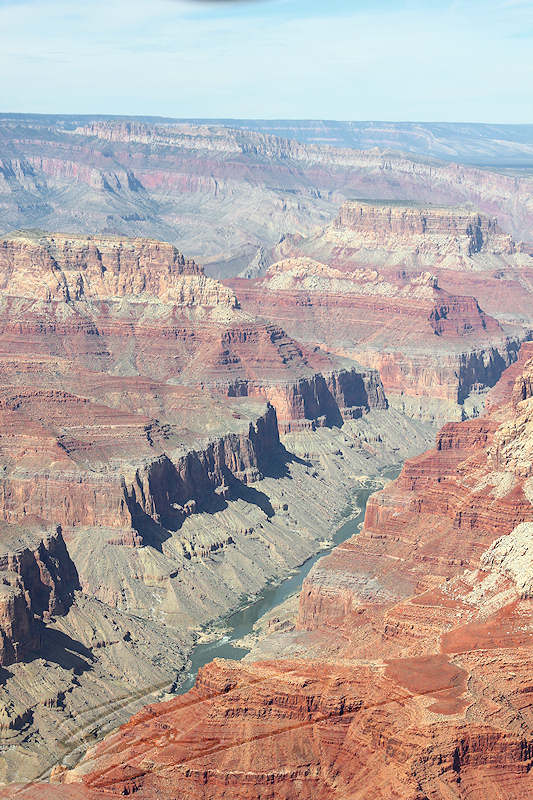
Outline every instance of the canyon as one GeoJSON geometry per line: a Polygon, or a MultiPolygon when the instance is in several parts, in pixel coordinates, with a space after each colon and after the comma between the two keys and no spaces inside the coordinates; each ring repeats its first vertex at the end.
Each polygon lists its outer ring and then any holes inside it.
{"type": "Polygon", "coordinates": [[[287,236],[268,254],[264,268],[224,282],[239,295],[243,310],[273,319],[304,342],[356,360],[379,371],[389,402],[408,413],[441,422],[477,413],[483,406],[483,393],[515,359],[521,342],[530,338],[533,322],[531,315],[531,256],[498,226],[497,219],[458,208],[354,201],[344,203],[334,221],[311,237],[287,236]]]}
{"type": "Polygon", "coordinates": [[[316,124],[3,115],[0,130],[0,797],[94,800],[127,795],[190,800],[345,800],[466,800],[483,793],[490,800],[520,800],[532,790],[531,693],[533,322],[533,215],[531,175],[517,167],[529,158],[527,132],[472,125],[454,133],[445,126],[381,124],[372,147],[368,125],[316,124]],[[246,613],[268,588],[279,587],[283,602],[257,621],[242,641],[230,638],[232,613],[246,613]],[[241,660],[197,661],[196,653],[225,637],[241,660]],[[397,140],[409,154],[391,150],[397,140]]]}
{"type": "Polygon", "coordinates": [[[148,239],[19,231],[0,239],[0,517],[3,566],[0,662],[5,676],[0,692],[0,780],[5,783],[46,776],[57,762],[74,765],[90,740],[116,727],[145,703],[160,698],[177,685],[201,629],[321,549],[358,479],[425,447],[430,429],[390,408],[378,373],[350,359],[300,344],[276,324],[244,313],[235,294],[170,244],[148,239]],[[328,493],[332,506],[323,508],[322,494],[328,493]]]}
{"type": "MultiPolygon", "coordinates": [[[[466,798],[482,793],[492,798],[522,798],[531,792],[533,748],[531,709],[532,580],[531,427],[533,404],[533,346],[525,344],[519,359],[492,395],[487,413],[478,419],[448,423],[438,432],[434,449],[407,461],[398,479],[370,498],[362,531],[314,565],[302,588],[296,617],[260,639],[254,651],[241,662],[217,660],[200,671],[194,688],[187,694],[144,709],[117,732],[93,748],[73,771],[58,770],[54,797],[93,799],[117,796],[207,798],[358,798],[466,798]]],[[[21,798],[35,798],[38,786],[21,787],[21,798]]]]}

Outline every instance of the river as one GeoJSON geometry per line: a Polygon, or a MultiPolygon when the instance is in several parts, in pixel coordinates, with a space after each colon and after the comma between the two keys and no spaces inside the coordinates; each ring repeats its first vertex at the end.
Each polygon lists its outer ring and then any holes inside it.
{"type": "Polygon", "coordinates": [[[382,486],[380,478],[393,479],[399,474],[401,466],[394,466],[383,469],[376,478],[369,478],[355,494],[351,506],[346,509],[342,516],[350,516],[337,530],[332,538],[331,544],[308,559],[284,580],[276,584],[268,584],[252,601],[220,620],[217,626],[221,632],[219,638],[195,646],[192,651],[186,673],[181,680],[178,678],[175,691],[180,695],[191,689],[195,682],[198,670],[215,658],[241,660],[250,650],[234,644],[251,632],[255,623],[265,614],[283,602],[290,596],[299,591],[305,578],[315,563],[330,552],[335,547],[357,533],[364,519],[368,498],[382,486]],[[359,509],[353,516],[353,508],[359,509]]]}

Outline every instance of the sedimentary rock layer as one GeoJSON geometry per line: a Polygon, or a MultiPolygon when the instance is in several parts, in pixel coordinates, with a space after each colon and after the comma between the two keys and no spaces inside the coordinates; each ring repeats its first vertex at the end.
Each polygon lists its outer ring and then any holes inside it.
{"type": "Polygon", "coordinates": [[[126,240],[114,237],[74,237],[28,233],[12,234],[0,241],[0,279],[3,289],[0,307],[0,325],[4,349],[43,354],[47,360],[61,358],[66,373],[66,363],[75,356],[77,364],[88,369],[123,376],[139,375],[205,388],[230,396],[256,396],[274,402],[284,428],[298,420],[323,420],[333,423],[373,407],[383,407],[385,400],[377,374],[352,362],[301,346],[276,325],[250,317],[239,310],[234,292],[203,274],[202,269],[182,256],[172,245],[148,240],[126,240]]]}
{"type": "Polygon", "coordinates": [[[437,279],[431,272],[380,271],[368,268],[339,270],[306,257],[288,258],[271,266],[264,277],[254,280],[234,279],[228,283],[237,294],[244,310],[277,320],[290,333],[295,333],[309,345],[319,345],[340,355],[347,355],[378,371],[389,399],[409,412],[442,419],[456,417],[468,395],[496,382],[504,369],[515,359],[520,340],[529,335],[526,329],[507,329],[480,307],[475,297],[452,294],[440,287],[437,279]]]}
{"type": "Polygon", "coordinates": [[[338,270],[352,273],[360,268],[377,269],[386,279],[401,275],[411,278],[428,269],[437,279],[442,288],[454,295],[474,295],[485,311],[511,326],[531,327],[530,301],[533,263],[529,246],[513,239],[503,231],[496,216],[460,207],[437,207],[433,205],[410,204],[399,201],[377,203],[350,201],[343,204],[334,222],[307,238],[300,235],[287,236],[263,258],[263,273],[269,264],[288,257],[307,256],[325,263],[338,270]]]}
{"type": "Polygon", "coordinates": [[[331,228],[340,234],[339,245],[345,233],[345,244],[352,252],[355,257],[358,249],[365,251],[375,251],[375,258],[387,254],[401,253],[404,249],[417,250],[416,254],[422,258],[432,258],[434,262],[450,257],[471,257],[478,253],[488,253],[505,256],[514,254],[515,246],[511,236],[503,232],[495,218],[464,209],[410,206],[397,203],[372,204],[367,202],[349,201],[343,205],[331,228]]]}
{"type": "MultiPolygon", "coordinates": [[[[388,407],[382,386],[375,370],[359,369],[354,362],[302,347],[278,326],[252,319],[238,310],[234,292],[202,274],[201,268],[185,258],[171,245],[151,241],[18,233],[0,242],[0,274],[3,290],[0,300],[0,415],[5,436],[1,440],[0,518],[11,524],[22,524],[30,514],[64,527],[66,539],[80,539],[77,528],[106,528],[108,540],[133,546],[157,546],[192,513],[221,502],[273,469],[283,456],[273,404],[279,409],[283,431],[299,426],[342,425],[344,418],[356,418],[370,409],[388,407]]],[[[87,590],[90,584],[85,573],[81,582],[87,590]]]]}
{"type": "Polygon", "coordinates": [[[207,507],[198,504],[196,512],[185,516],[178,530],[165,529],[147,518],[142,541],[135,530],[79,526],[63,529],[68,551],[77,568],[81,590],[76,592],[67,614],[54,616],[41,629],[41,647],[23,661],[8,666],[0,690],[0,781],[7,784],[46,776],[54,765],[74,766],[89,744],[128,719],[140,707],[161,697],[187,674],[187,655],[199,626],[223,614],[243,600],[241,595],[259,592],[267,580],[275,580],[306,560],[330,537],[353,490],[354,476],[372,475],[378,467],[390,464],[426,447],[429,437],[426,428],[393,410],[372,410],[358,419],[346,421],[342,427],[298,430],[283,437],[289,453],[273,464],[264,478],[246,485],[226,480],[226,492],[206,495],[207,507]],[[327,493],[327,508],[321,498],[327,493]]]}

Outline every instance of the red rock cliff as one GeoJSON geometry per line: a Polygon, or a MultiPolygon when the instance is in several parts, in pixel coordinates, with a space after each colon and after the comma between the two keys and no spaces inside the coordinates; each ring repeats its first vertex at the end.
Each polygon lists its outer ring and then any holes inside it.
{"type": "Polygon", "coordinates": [[[408,412],[438,419],[459,417],[467,396],[495,383],[505,368],[515,359],[520,340],[527,332],[506,331],[495,318],[484,312],[474,297],[451,294],[440,287],[437,279],[429,272],[408,273],[404,270],[351,269],[341,270],[304,257],[286,259],[271,266],[263,278],[253,280],[235,279],[226,283],[235,291],[244,310],[276,320],[284,329],[309,345],[318,345],[340,356],[348,356],[378,371],[391,404],[406,408],[408,412]]]}

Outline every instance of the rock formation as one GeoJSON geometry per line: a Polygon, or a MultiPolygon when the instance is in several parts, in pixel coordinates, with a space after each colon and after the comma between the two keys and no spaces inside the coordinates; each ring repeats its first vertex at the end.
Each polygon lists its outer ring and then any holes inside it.
{"type": "MultiPolygon", "coordinates": [[[[400,262],[402,250],[413,251],[421,259],[428,259],[433,266],[450,257],[471,257],[479,253],[489,253],[497,255],[511,255],[515,248],[511,236],[502,231],[496,219],[466,209],[442,208],[427,206],[405,205],[400,202],[376,204],[358,201],[351,201],[344,204],[332,226],[339,233],[339,243],[345,236],[344,243],[354,254],[356,259],[358,250],[374,251],[376,259],[384,252],[400,262]]],[[[360,262],[364,262],[364,256],[359,256],[360,262]]]]}
{"type": "MultiPolygon", "coordinates": [[[[77,528],[105,527],[109,541],[131,545],[158,544],[189,516],[267,474],[282,457],[276,413],[269,400],[279,409],[282,430],[335,424],[388,405],[380,381],[374,370],[360,369],[351,361],[301,347],[277,326],[254,320],[240,312],[233,292],[202,273],[202,269],[165,243],[97,237],[75,238],[60,235],[16,234],[0,242],[0,279],[3,289],[0,307],[0,361],[2,368],[0,415],[5,435],[0,444],[3,468],[0,480],[0,518],[11,524],[23,523],[30,514],[64,527],[66,539],[80,538],[77,528]]],[[[88,589],[86,574],[81,583],[88,589]]]]}
{"type": "Polygon", "coordinates": [[[23,336],[39,352],[68,359],[72,352],[90,370],[133,376],[139,373],[155,379],[202,387],[209,386],[229,396],[251,395],[273,400],[284,424],[301,419],[340,419],[345,408],[352,415],[370,407],[384,407],[385,400],[376,374],[349,361],[306,349],[285,334],[281,327],[259,321],[239,311],[234,292],[203,274],[201,267],[183,257],[172,245],[149,240],[127,240],[114,237],[74,237],[23,232],[5,237],[0,243],[0,281],[4,288],[0,321],[5,336],[23,336]]]}
{"type": "MultiPolygon", "coordinates": [[[[532,793],[533,733],[531,672],[533,647],[531,599],[533,508],[531,501],[531,423],[533,412],[533,348],[525,344],[511,381],[493,395],[490,413],[479,419],[445,425],[438,435],[434,449],[407,462],[399,478],[370,499],[362,532],[317,563],[303,585],[296,627],[271,634],[293,654],[280,660],[215,661],[200,672],[194,689],[161,705],[148,706],[115,734],[92,749],[75,771],[58,774],[57,797],[90,798],[136,794],[144,798],[223,798],[326,798],[469,798],[477,794],[516,800],[532,793]]],[[[22,797],[35,798],[39,786],[27,788],[22,797]]],[[[268,637],[261,648],[268,653],[268,637]]]]}
{"type": "Polygon", "coordinates": [[[528,298],[531,288],[533,262],[528,245],[515,241],[503,231],[496,217],[461,207],[441,207],[396,201],[375,202],[349,201],[344,204],[333,222],[311,236],[291,235],[285,236],[264,260],[271,263],[287,258],[306,256],[327,264],[336,269],[348,272],[363,268],[378,270],[387,278],[397,274],[412,277],[429,270],[438,280],[441,286],[452,294],[475,296],[485,311],[497,317],[512,329],[531,327],[528,298]]]}
{"type": "Polygon", "coordinates": [[[0,666],[6,666],[25,658],[39,649],[40,641],[40,627],[37,620],[49,621],[52,616],[66,613],[72,602],[74,592],[79,586],[76,569],[66,549],[60,526],[53,532],[47,531],[29,516],[23,528],[2,524],[0,535],[1,614],[0,619],[0,666]]]}
{"type": "Polygon", "coordinates": [[[504,174],[373,151],[335,149],[211,125],[7,119],[1,131],[0,202],[5,227],[38,225],[92,234],[18,231],[0,239],[0,667],[0,783],[0,796],[87,799],[120,796],[248,800],[364,798],[517,800],[532,792],[531,675],[533,348],[520,344],[531,336],[531,180],[504,174]],[[287,608],[246,660],[206,665],[189,694],[156,703],[177,688],[199,626],[223,614],[322,547],[358,478],[424,449],[428,428],[397,410],[431,419],[479,414],[483,393],[511,365],[487,399],[487,414],[442,428],[433,450],[407,462],[399,479],[369,501],[363,532],[318,562],[305,580],[296,619],[287,608]],[[252,273],[255,279],[220,282],[155,235],[174,240],[210,262],[212,274],[252,273]],[[344,198],[370,195],[390,201],[347,201],[331,222],[344,198]],[[23,779],[55,781],[15,787],[23,779]]]}
{"type": "Polygon", "coordinates": [[[531,790],[531,501],[533,350],[527,345],[488,397],[488,414],[442,428],[434,450],[407,462],[399,479],[369,502],[363,531],[315,565],[303,586],[297,619],[286,619],[241,663],[217,661],[202,669],[192,692],[159,705],[162,694],[174,691],[199,625],[227,613],[239,600],[308,558],[330,532],[356,478],[421,450],[427,430],[397,409],[428,418],[479,413],[477,393],[494,385],[530,334],[531,248],[507,234],[531,239],[530,179],[381,153],[338,150],[213,126],[91,121],[60,129],[37,121],[6,124],[0,190],[5,225],[56,223],[63,230],[101,231],[98,235],[20,231],[0,239],[0,535],[2,568],[0,630],[0,782],[50,778],[57,784],[20,787],[20,797],[95,798],[114,796],[256,799],[424,798],[518,800],[531,790]],[[174,247],[146,236],[177,237],[209,261],[213,272],[251,269],[256,279],[218,282],[174,247]],[[333,210],[345,197],[368,194],[405,202],[347,202],[331,225],[333,210]],[[92,743],[134,714],[130,723],[91,748],[92,743]]]}
{"type": "Polygon", "coordinates": [[[342,269],[331,267],[304,256],[285,259],[271,266],[264,277],[256,280],[233,279],[227,283],[237,294],[244,310],[274,319],[309,345],[319,346],[343,356],[348,356],[378,371],[390,402],[411,413],[440,420],[457,417],[464,413],[464,403],[469,394],[494,385],[503,371],[515,358],[521,340],[529,335],[528,329],[504,325],[481,309],[475,297],[453,294],[441,288],[438,279],[429,271],[381,270],[370,268],[342,269]]]}

